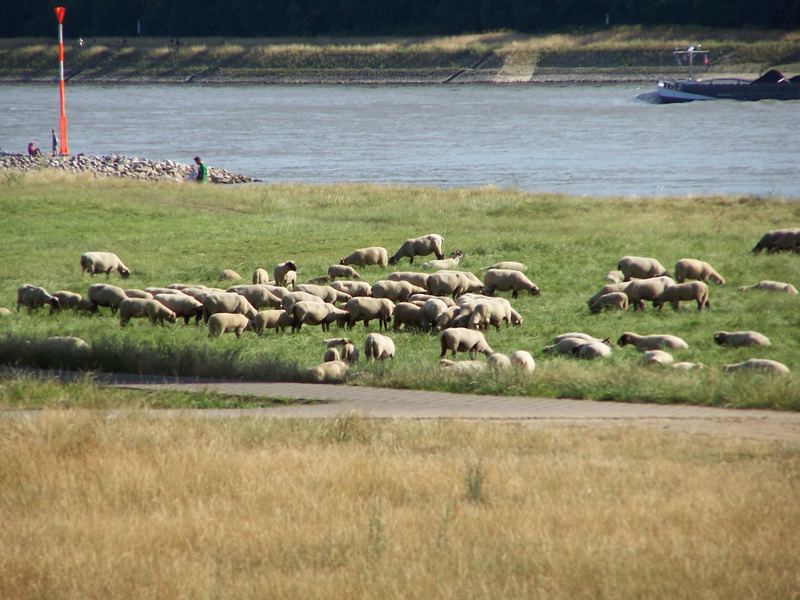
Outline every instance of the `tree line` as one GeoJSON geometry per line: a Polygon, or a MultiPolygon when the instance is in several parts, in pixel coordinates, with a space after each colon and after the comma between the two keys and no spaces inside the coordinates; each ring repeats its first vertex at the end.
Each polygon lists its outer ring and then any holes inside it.
{"type": "Polygon", "coordinates": [[[65,32],[69,37],[88,36],[232,36],[239,37],[303,36],[441,35],[468,33],[505,29],[528,33],[537,33],[567,28],[627,24],[662,24],[734,27],[750,26],[788,29],[800,26],[800,0],[397,0],[62,0],[5,0],[0,21],[0,37],[52,36],[56,26],[53,8],[56,3],[66,7],[65,32]]]}

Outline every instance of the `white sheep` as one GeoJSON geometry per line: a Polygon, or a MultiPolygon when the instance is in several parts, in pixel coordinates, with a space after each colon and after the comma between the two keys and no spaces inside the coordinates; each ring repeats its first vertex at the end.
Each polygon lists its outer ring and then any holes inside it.
{"type": "Polygon", "coordinates": [[[751,346],[770,346],[771,343],[768,337],[756,331],[738,331],[734,332],[720,331],[714,334],[713,338],[716,343],[720,345],[726,345],[734,347],[751,346]]]}
{"type": "Polygon", "coordinates": [[[356,297],[347,301],[345,308],[349,314],[348,323],[348,327],[352,328],[355,323],[362,320],[367,328],[370,321],[375,319],[379,320],[379,330],[384,329],[388,330],[388,325],[392,318],[394,310],[394,304],[391,300],[384,298],[374,298],[356,297]]]}
{"type": "Polygon", "coordinates": [[[427,279],[427,291],[434,296],[450,296],[455,297],[460,296],[468,292],[471,288],[470,281],[463,272],[453,271],[447,271],[431,274],[427,279]]]}
{"type": "Polygon", "coordinates": [[[710,280],[721,285],[725,285],[725,279],[707,262],[696,259],[684,258],[677,261],[675,267],[675,280],[679,283],[689,280],[697,280],[707,282],[710,280]]]}
{"type": "Polygon", "coordinates": [[[252,284],[265,284],[270,282],[269,275],[265,269],[261,268],[256,268],[252,276],[252,284]]]}
{"type": "Polygon", "coordinates": [[[532,373],[535,369],[535,362],[533,357],[528,351],[518,350],[512,353],[510,357],[510,361],[513,366],[527,373],[532,373]]]}
{"type": "Polygon", "coordinates": [[[430,299],[436,299],[441,301],[445,303],[446,307],[454,306],[456,304],[455,300],[448,296],[437,296],[430,294],[413,294],[408,300],[412,302],[417,302],[419,301],[424,302],[430,299]]]}
{"type": "Polygon", "coordinates": [[[220,313],[211,314],[208,320],[208,338],[216,338],[224,333],[233,332],[237,338],[241,337],[242,332],[250,327],[251,322],[246,315],[239,313],[220,313]]]}
{"type": "Polygon", "coordinates": [[[616,343],[620,346],[632,345],[641,352],[663,348],[686,349],[690,346],[682,339],[674,335],[664,334],[641,335],[631,332],[624,332],[616,343]]]}
{"type": "Polygon", "coordinates": [[[396,302],[404,302],[408,300],[412,294],[421,293],[425,293],[426,289],[415,286],[406,281],[398,281],[380,280],[373,284],[371,289],[373,298],[386,298],[396,302]]]}
{"type": "Polygon", "coordinates": [[[346,362],[339,360],[340,361],[325,362],[308,370],[308,377],[312,382],[319,383],[342,383],[346,381],[349,366],[346,362]]]}
{"type": "Polygon", "coordinates": [[[393,315],[394,319],[393,326],[393,330],[397,331],[402,327],[407,330],[411,328],[414,329],[428,329],[428,322],[423,307],[407,302],[402,302],[395,305],[393,315]]]}
{"type": "Polygon", "coordinates": [[[281,302],[281,307],[287,311],[291,311],[292,306],[296,303],[302,301],[315,301],[321,303],[326,303],[323,299],[316,295],[303,291],[293,291],[284,295],[281,302]]]}
{"type": "Polygon", "coordinates": [[[450,258],[427,261],[422,265],[423,268],[431,270],[437,269],[448,270],[455,269],[463,258],[465,254],[460,250],[456,250],[450,254],[450,258]]]}
{"type": "Polygon", "coordinates": [[[570,338],[577,338],[582,339],[587,342],[599,342],[608,343],[611,341],[607,338],[603,339],[595,337],[585,333],[579,332],[569,332],[557,335],[554,339],[554,343],[557,343],[563,339],[570,338]]]}
{"type": "Polygon", "coordinates": [[[581,359],[591,360],[599,358],[606,358],[610,356],[612,352],[612,350],[610,346],[604,343],[598,342],[588,342],[574,346],[571,351],[572,355],[581,359]]]}
{"type": "Polygon", "coordinates": [[[277,329],[282,332],[285,327],[292,327],[294,323],[294,317],[285,310],[264,310],[258,312],[254,318],[252,327],[255,332],[260,335],[267,329],[277,329]]]}
{"type": "Polygon", "coordinates": [[[621,271],[617,270],[613,270],[608,272],[605,276],[605,281],[609,283],[620,283],[624,282],[624,275],[621,271]]]}
{"type": "Polygon", "coordinates": [[[415,286],[423,288],[427,288],[427,283],[429,274],[419,272],[399,271],[391,273],[387,276],[387,280],[392,281],[406,281],[415,286]]]}
{"type": "Polygon", "coordinates": [[[242,277],[235,271],[231,269],[224,269],[220,274],[218,279],[221,281],[229,281],[238,280],[242,277]]]}
{"type": "Polygon", "coordinates": [[[625,282],[633,278],[644,279],[668,275],[665,268],[657,259],[644,257],[632,256],[623,256],[618,263],[617,269],[623,273],[625,282]]]}
{"type": "Polygon", "coordinates": [[[448,307],[446,303],[437,297],[434,297],[426,299],[421,307],[425,317],[426,327],[429,327],[433,325],[441,314],[446,311],[448,307]]]}
{"type": "Polygon", "coordinates": [[[108,278],[110,272],[115,270],[124,278],[130,277],[130,271],[116,254],[109,252],[85,252],[80,257],[80,263],[82,272],[87,272],[92,276],[99,273],[106,273],[108,278]]]}
{"type": "Polygon", "coordinates": [[[124,289],[125,297],[132,298],[151,299],[153,298],[153,294],[145,290],[135,289],[124,289]]]}
{"type": "Polygon", "coordinates": [[[340,292],[346,293],[352,297],[367,297],[371,296],[371,283],[364,281],[334,281],[330,283],[330,287],[340,292]]]}
{"type": "Polygon", "coordinates": [[[671,363],[671,368],[679,370],[696,370],[705,369],[705,364],[698,362],[694,362],[683,361],[679,362],[671,363]]]}
{"type": "Polygon", "coordinates": [[[325,285],[307,284],[299,284],[294,287],[294,290],[309,293],[317,296],[327,303],[345,302],[351,298],[351,295],[337,290],[331,286],[325,285]]]}
{"type": "Polygon", "coordinates": [[[127,299],[123,289],[109,284],[94,284],[89,287],[87,296],[90,302],[96,307],[110,307],[112,314],[116,313],[121,303],[127,299]]]}
{"type": "MultiPolygon", "coordinates": [[[[64,290],[60,290],[53,293],[52,296],[58,300],[58,309],[70,309],[76,311],[92,313],[97,312],[97,307],[91,303],[88,299],[84,299],[80,294],[64,290]]],[[[57,309],[51,305],[51,312],[57,309]]]]}
{"type": "Polygon", "coordinates": [[[708,298],[709,294],[709,289],[707,284],[702,281],[692,281],[668,286],[653,300],[653,307],[660,309],[664,303],[669,302],[674,310],[678,310],[680,301],[690,301],[694,300],[697,304],[698,311],[704,308],[710,309],[711,305],[708,298]]]}
{"type": "Polygon", "coordinates": [[[676,285],[674,280],[667,276],[662,276],[646,279],[632,279],[623,291],[629,297],[629,304],[634,306],[634,310],[644,310],[644,300],[654,301],[668,286],[676,285]]]}
{"type": "MultiPolygon", "coordinates": [[[[496,352],[487,356],[486,363],[489,367],[496,370],[511,368],[511,359],[505,354],[496,352]]],[[[441,359],[442,361],[447,359],[441,359]]]]}
{"type": "Polygon", "coordinates": [[[748,286],[742,286],[738,288],[738,291],[743,292],[755,289],[769,291],[784,292],[793,295],[798,295],[798,290],[792,284],[788,283],[769,280],[763,280],[758,283],[748,286]]]}
{"type": "Polygon", "coordinates": [[[457,361],[441,358],[439,361],[439,366],[445,369],[449,372],[459,375],[471,375],[484,372],[490,365],[486,362],[474,360],[461,361],[457,361]]]}
{"type": "Polygon", "coordinates": [[[25,306],[30,313],[34,308],[39,308],[49,304],[51,311],[59,309],[59,299],[48,293],[46,289],[30,284],[24,284],[18,288],[17,295],[17,302],[16,307],[18,312],[21,306],[25,306]]]}
{"type": "Polygon", "coordinates": [[[388,263],[388,251],[382,247],[367,247],[358,249],[341,259],[339,264],[344,265],[366,266],[373,265],[377,265],[385,268],[388,263]]]}
{"type": "Polygon", "coordinates": [[[186,325],[193,316],[196,324],[201,320],[203,313],[203,304],[199,301],[187,295],[181,294],[156,294],[155,300],[159,302],[174,312],[177,317],[182,317],[186,325]]]}
{"type": "Polygon", "coordinates": [[[340,352],[339,352],[338,348],[334,347],[326,347],[323,357],[323,362],[330,362],[337,361],[341,360],[340,352]]]}
{"type": "Polygon", "coordinates": [[[775,360],[751,358],[743,362],[723,365],[722,368],[724,372],[753,371],[761,372],[766,374],[787,375],[791,372],[786,365],[775,360]]]}
{"type": "Polygon", "coordinates": [[[627,311],[629,304],[629,299],[625,292],[611,292],[601,296],[589,307],[591,313],[596,314],[604,310],[616,310],[627,311]]]}
{"type": "Polygon", "coordinates": [[[338,264],[336,265],[329,265],[327,272],[327,277],[331,280],[339,278],[360,280],[362,279],[358,273],[352,267],[345,265],[338,264]]]}
{"type": "Polygon", "coordinates": [[[492,266],[484,267],[480,270],[485,271],[491,269],[516,270],[516,271],[525,272],[527,271],[527,266],[521,262],[511,261],[502,261],[494,263],[492,266]]]}
{"type": "Polygon", "coordinates": [[[620,283],[610,283],[605,285],[597,292],[587,300],[587,304],[590,308],[600,297],[609,293],[625,291],[632,282],[622,282],[620,283]]]}
{"type": "Polygon", "coordinates": [[[154,297],[159,294],[185,295],[182,290],[173,288],[165,287],[151,286],[144,288],[144,291],[150,293],[154,297]]]}
{"type": "Polygon", "coordinates": [[[349,364],[353,364],[357,362],[359,358],[359,352],[351,340],[347,338],[331,338],[324,340],[327,348],[336,347],[340,354],[341,360],[349,364]]]}
{"type": "Polygon", "coordinates": [[[648,350],[643,353],[642,358],[643,363],[647,365],[654,364],[665,366],[674,363],[674,357],[669,353],[662,350],[648,350]]]}
{"type": "Polygon", "coordinates": [[[368,361],[375,360],[384,360],[387,358],[393,359],[395,354],[395,346],[394,342],[390,337],[377,333],[369,333],[365,340],[365,356],[368,361]]]}
{"type": "Polygon", "coordinates": [[[216,313],[239,313],[245,315],[248,319],[252,319],[258,314],[256,310],[245,297],[235,293],[221,292],[207,294],[201,301],[203,305],[203,320],[207,323],[210,316],[216,313]]]}
{"type": "Polygon", "coordinates": [[[165,320],[171,323],[175,323],[176,317],[174,312],[156,300],[140,298],[128,298],[121,302],[119,306],[120,318],[120,326],[125,327],[131,318],[142,318],[147,317],[153,325],[158,324],[163,325],[165,320]]]}
{"type": "Polygon", "coordinates": [[[273,276],[276,284],[284,287],[291,288],[296,279],[296,273],[297,269],[296,264],[292,261],[286,261],[275,266],[273,273],[273,276]],[[288,274],[293,273],[293,276],[288,274]]]}
{"type": "Polygon", "coordinates": [[[39,348],[48,353],[56,354],[58,356],[62,356],[67,355],[71,357],[78,357],[87,355],[90,351],[90,347],[88,343],[80,337],[72,336],[52,336],[47,338],[40,343],[39,348]]]}
{"type": "Polygon", "coordinates": [[[512,297],[517,298],[520,290],[528,291],[531,295],[538,295],[540,291],[538,286],[527,278],[522,272],[508,269],[488,269],[484,276],[484,294],[491,295],[496,291],[512,291],[512,297]]]}
{"type": "Polygon", "coordinates": [[[235,293],[244,296],[256,310],[265,307],[274,308],[278,308],[282,306],[282,299],[273,293],[270,288],[262,284],[242,285],[232,286],[225,291],[228,293],[235,293]]]}
{"type": "Polygon", "coordinates": [[[302,301],[294,304],[288,312],[293,316],[293,331],[295,332],[300,330],[303,324],[314,325],[320,325],[323,331],[328,331],[331,323],[335,322],[340,326],[347,322],[350,314],[346,311],[338,308],[331,304],[322,302],[308,301],[302,301]]]}
{"type": "Polygon", "coordinates": [[[563,337],[558,339],[551,345],[545,346],[541,352],[548,354],[571,355],[573,348],[589,343],[596,343],[599,341],[595,340],[586,339],[579,337],[563,337]]]}
{"type": "Polygon", "coordinates": [[[488,355],[494,352],[488,344],[484,336],[481,332],[462,327],[456,327],[444,330],[440,336],[440,342],[441,350],[440,359],[445,357],[447,351],[450,350],[453,356],[458,352],[468,352],[472,358],[478,352],[488,355]]]}
{"type": "Polygon", "coordinates": [[[412,265],[416,256],[426,256],[431,254],[435,254],[437,259],[443,259],[442,246],[444,242],[444,238],[438,234],[429,234],[427,235],[409,239],[405,241],[394,255],[388,261],[390,265],[397,264],[399,260],[405,257],[409,258],[412,265]]]}

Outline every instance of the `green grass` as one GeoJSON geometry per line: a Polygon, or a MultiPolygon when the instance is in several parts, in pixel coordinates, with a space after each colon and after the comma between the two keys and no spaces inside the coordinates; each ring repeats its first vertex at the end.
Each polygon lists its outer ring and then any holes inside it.
{"type": "MultiPolygon", "coordinates": [[[[581,198],[493,189],[441,190],[357,185],[220,187],[104,180],[44,173],[24,176],[0,175],[0,306],[13,306],[17,287],[25,282],[83,293],[94,280],[80,272],[77,257],[86,250],[110,250],[118,253],[134,273],[123,285],[138,288],[184,281],[218,285],[217,276],[225,267],[234,269],[248,279],[253,270],[293,258],[299,266],[298,281],[314,278],[355,248],[378,244],[393,252],[405,238],[435,231],[445,236],[445,250],[460,248],[467,254],[461,266],[480,275],[480,268],[498,260],[519,260],[529,265],[531,278],[543,289],[540,297],[522,296],[513,303],[526,319],[523,327],[487,332],[488,343],[497,351],[529,350],[538,362],[532,378],[513,373],[465,378],[447,377],[438,370],[439,341],[434,334],[396,332],[397,358],[388,364],[356,366],[350,383],[422,389],[748,407],[772,407],[800,411],[798,377],[725,376],[718,366],[750,357],[776,358],[797,372],[800,343],[798,297],[764,292],[738,293],[735,288],[767,278],[798,283],[798,255],[752,256],[750,249],[765,230],[800,223],[800,203],[776,199],[733,197],[657,199],[581,198]],[[709,261],[728,281],[727,286],[710,285],[713,310],[698,313],[694,308],[590,315],[584,302],[603,284],[603,277],[625,253],[656,257],[671,269],[678,258],[695,257],[709,261]],[[577,330],[616,340],[622,332],[671,333],[686,338],[691,348],[674,353],[677,359],[706,363],[705,371],[686,373],[640,367],[638,353],[630,347],[616,349],[611,359],[593,364],[543,356],[540,351],[558,333],[577,330]],[[759,350],[720,348],[712,341],[714,331],[752,328],[770,336],[773,346],[759,350]]],[[[100,316],[16,312],[0,319],[0,362],[56,367],[265,380],[303,380],[307,369],[322,360],[325,333],[306,326],[298,335],[274,333],[208,340],[205,329],[181,324],[159,328],[137,319],[123,330],[105,308],[100,316]],[[36,342],[52,335],[78,335],[93,347],[87,358],[43,354],[36,342]]],[[[371,282],[385,277],[388,272],[374,266],[360,271],[371,282]]],[[[367,332],[360,325],[348,334],[361,347],[367,332]]]]}

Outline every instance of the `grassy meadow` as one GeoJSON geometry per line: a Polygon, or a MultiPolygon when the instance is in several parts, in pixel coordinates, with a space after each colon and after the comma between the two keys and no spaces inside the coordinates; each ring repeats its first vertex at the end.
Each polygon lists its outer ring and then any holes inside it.
{"type": "MultiPolygon", "coordinates": [[[[458,248],[466,252],[461,267],[481,275],[480,268],[499,260],[519,260],[529,265],[529,276],[542,288],[541,297],[522,296],[512,302],[525,318],[523,327],[487,331],[487,340],[496,351],[531,350],[538,367],[531,378],[514,373],[461,378],[444,375],[437,366],[440,345],[435,334],[393,332],[398,358],[383,365],[360,364],[351,371],[350,383],[406,388],[729,406],[800,409],[798,374],[783,378],[726,375],[718,367],[752,357],[773,358],[799,372],[800,336],[797,296],[765,292],[738,293],[737,286],[770,279],[799,283],[800,259],[797,255],[752,256],[750,250],[764,230],[800,224],[800,202],[752,197],[722,197],[655,199],[586,198],[530,194],[500,189],[443,190],[359,185],[300,186],[292,185],[229,187],[123,181],[42,172],[28,175],[0,173],[0,306],[14,307],[17,286],[28,283],[84,293],[94,280],[80,271],[78,256],[86,250],[114,250],[133,271],[127,282],[112,274],[111,283],[138,288],[186,281],[218,286],[222,269],[236,269],[248,282],[253,269],[292,259],[299,265],[298,282],[316,277],[355,248],[379,244],[394,253],[404,239],[436,231],[444,236],[446,253],[458,248]],[[710,285],[712,310],[700,313],[693,307],[621,313],[589,314],[585,300],[604,284],[604,275],[626,254],[656,257],[671,270],[677,258],[692,257],[708,260],[728,281],[726,286],[710,285]],[[540,351],[559,333],[576,330],[615,340],[625,331],[677,334],[688,341],[690,349],[674,352],[677,360],[699,361],[708,366],[704,371],[685,372],[641,367],[639,354],[632,347],[616,348],[611,359],[591,363],[544,356],[540,351]],[[755,350],[717,347],[711,338],[716,330],[755,329],[771,337],[772,347],[755,350]]],[[[306,369],[322,361],[324,337],[346,334],[362,347],[367,331],[360,325],[348,332],[332,327],[329,335],[306,325],[299,334],[271,332],[208,340],[205,328],[178,324],[161,328],[137,319],[123,330],[105,308],[95,317],[63,313],[50,316],[45,309],[29,314],[24,311],[0,318],[0,363],[263,380],[302,380],[306,369]],[[41,354],[35,342],[53,335],[77,335],[93,346],[88,358],[41,354]]],[[[372,267],[359,270],[371,282],[385,277],[390,271],[372,267]]],[[[409,270],[406,259],[396,268],[409,270]]]]}

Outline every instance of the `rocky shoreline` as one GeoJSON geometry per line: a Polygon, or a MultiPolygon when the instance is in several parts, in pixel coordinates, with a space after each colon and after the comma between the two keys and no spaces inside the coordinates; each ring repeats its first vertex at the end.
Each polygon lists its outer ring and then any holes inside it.
{"type": "MultiPolygon", "coordinates": [[[[82,154],[71,156],[42,156],[36,157],[19,154],[0,153],[0,170],[23,172],[47,169],[55,169],[73,173],[88,173],[100,177],[118,177],[142,180],[175,181],[190,181],[196,171],[193,166],[169,160],[157,161],[135,157],[129,157],[121,155],[93,156],[82,154]]],[[[236,184],[256,182],[260,180],[214,167],[209,167],[209,182],[221,184],[236,184]]]]}

